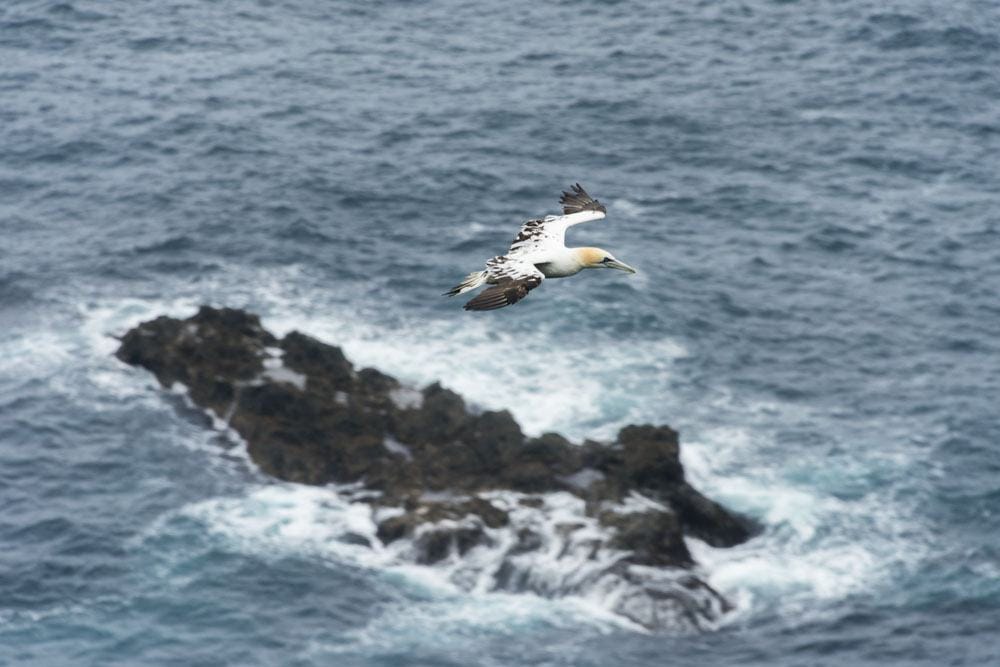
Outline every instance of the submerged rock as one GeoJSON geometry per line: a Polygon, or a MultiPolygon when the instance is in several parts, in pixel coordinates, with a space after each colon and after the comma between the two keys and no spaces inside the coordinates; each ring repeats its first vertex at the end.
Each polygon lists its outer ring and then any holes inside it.
{"type": "Polygon", "coordinates": [[[471,412],[461,396],[435,383],[418,391],[375,369],[356,370],[340,349],[295,331],[280,339],[263,329],[257,316],[239,310],[204,307],[185,321],[164,316],[137,326],[123,337],[117,355],[124,362],[151,370],[163,386],[185,385],[194,404],[211,411],[246,440],[249,454],[262,471],[284,480],[308,484],[363,484],[377,524],[377,538],[407,561],[450,567],[453,581],[469,588],[526,591],[555,596],[601,591],[613,610],[648,628],[701,627],[728,609],[728,603],[695,573],[685,534],[722,548],[738,544],[751,537],[752,524],[699,493],[686,482],[679,458],[678,433],[667,426],[640,425],[623,428],[614,442],[574,444],[554,432],[527,439],[508,411],[471,412]]]}

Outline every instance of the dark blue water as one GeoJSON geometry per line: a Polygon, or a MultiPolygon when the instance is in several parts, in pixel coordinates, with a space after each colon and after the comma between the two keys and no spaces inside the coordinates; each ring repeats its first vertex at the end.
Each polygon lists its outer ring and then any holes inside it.
{"type": "Polygon", "coordinates": [[[102,1],[6,1],[0,13],[0,664],[470,665],[986,665],[1000,662],[1000,301],[1000,6],[992,2],[518,2],[102,1]],[[578,438],[607,436],[627,421],[669,422],[682,432],[686,469],[699,488],[763,523],[763,535],[731,551],[691,543],[708,579],[738,605],[710,634],[642,635],[605,614],[600,599],[560,600],[456,591],[437,572],[382,562],[336,536],[371,519],[333,491],[273,483],[254,470],[240,446],[176,393],[159,391],[149,376],[115,361],[112,335],[159,313],[187,316],[202,302],[253,308],[277,333],[297,328],[343,345],[351,358],[418,383],[439,379],[484,406],[510,408],[531,433],[557,429],[578,438]],[[438,294],[507,246],[522,218],[555,211],[558,191],[577,180],[609,205],[608,220],[572,229],[570,243],[604,246],[641,273],[594,272],[546,284],[514,308],[474,317],[438,294]]]}

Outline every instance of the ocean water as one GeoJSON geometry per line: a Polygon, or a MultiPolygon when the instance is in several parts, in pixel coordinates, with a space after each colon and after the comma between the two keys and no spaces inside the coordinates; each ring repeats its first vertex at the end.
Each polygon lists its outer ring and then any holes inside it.
{"type": "Polygon", "coordinates": [[[993,2],[540,2],[234,0],[157,2],[6,0],[0,9],[0,663],[14,665],[1000,665],[1000,105],[1000,6],[993,2]],[[762,535],[728,551],[690,541],[704,576],[737,605],[711,632],[643,633],[609,614],[599,596],[559,599],[459,590],[435,569],[408,566],[340,539],[346,532],[371,530],[371,519],[346,491],[279,484],[256,471],[240,445],[177,394],[114,359],[115,335],[160,313],[187,317],[201,303],[251,308],[278,334],[296,328],[342,346],[357,365],[372,365],[415,384],[439,380],[482,407],[510,408],[529,433],[557,430],[576,438],[610,436],[626,422],[662,422],[680,429],[685,469],[698,488],[762,523],[762,535]],[[571,229],[570,243],[604,246],[640,273],[594,272],[545,284],[514,308],[477,315],[439,294],[509,244],[522,218],[556,211],[557,192],[577,180],[608,205],[607,220],[571,229]]]}

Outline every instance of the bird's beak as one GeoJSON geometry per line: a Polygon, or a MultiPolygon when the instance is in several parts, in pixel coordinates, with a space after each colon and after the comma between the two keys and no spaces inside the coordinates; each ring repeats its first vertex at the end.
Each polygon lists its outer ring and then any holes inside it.
{"type": "Polygon", "coordinates": [[[611,260],[606,263],[607,268],[612,268],[617,269],[633,274],[637,272],[634,268],[624,263],[617,260],[611,260]]]}

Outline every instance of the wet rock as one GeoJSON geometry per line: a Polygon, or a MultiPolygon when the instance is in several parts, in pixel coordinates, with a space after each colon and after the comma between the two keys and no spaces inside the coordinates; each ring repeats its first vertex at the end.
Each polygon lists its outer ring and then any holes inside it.
{"type": "Polygon", "coordinates": [[[405,500],[406,511],[379,522],[376,535],[386,545],[405,538],[409,539],[415,562],[423,564],[433,564],[456,553],[459,557],[478,545],[489,545],[493,543],[487,529],[501,528],[509,523],[509,516],[485,499],[474,497],[435,502],[423,502],[418,495],[405,500]]]}
{"type": "Polygon", "coordinates": [[[614,528],[615,532],[609,546],[633,552],[628,562],[650,565],[670,566],[680,564],[693,565],[693,560],[684,541],[680,522],[675,514],[669,511],[655,511],[624,513],[605,511],[600,516],[600,520],[603,525],[614,528]]]}
{"type": "Polygon", "coordinates": [[[719,504],[706,497],[685,482],[672,489],[668,495],[672,506],[676,509],[684,529],[689,534],[702,540],[715,547],[731,547],[747,541],[753,534],[753,526],[746,520],[734,515],[719,504]]]}
{"type": "Polygon", "coordinates": [[[257,316],[238,310],[204,307],[187,320],[162,317],[143,323],[123,336],[117,355],[124,362],[150,370],[164,387],[183,383],[195,404],[211,411],[246,440],[249,455],[263,471],[281,479],[307,484],[352,483],[371,491],[367,501],[377,508],[394,508],[377,526],[377,538],[385,545],[407,544],[414,561],[429,564],[460,556],[479,546],[504,550],[492,576],[496,588],[519,586],[545,595],[566,594],[602,577],[640,588],[621,595],[622,613],[654,628],[665,614],[696,614],[703,620],[726,606],[690,569],[693,564],[683,536],[695,536],[715,546],[731,546],[749,539],[753,525],[699,493],[684,480],[677,432],[666,426],[642,425],[623,428],[614,442],[574,444],[554,432],[527,439],[509,411],[471,412],[460,395],[435,383],[419,391],[373,368],[356,371],[340,349],[295,331],[280,339],[264,330],[257,316]],[[534,575],[531,563],[544,555],[590,568],[585,576],[568,573],[562,585],[534,575]],[[546,504],[549,497],[573,497],[582,509],[579,519],[550,524],[548,536],[541,530],[552,510],[546,504]],[[672,573],[683,573],[695,588],[684,587],[672,573]],[[491,500],[497,492],[516,499],[498,503],[491,500]]]}
{"type": "Polygon", "coordinates": [[[433,564],[443,560],[453,555],[462,556],[476,546],[493,544],[491,540],[479,522],[472,522],[468,524],[451,526],[447,525],[423,525],[412,540],[412,547],[415,555],[413,560],[420,564],[433,564]]]}
{"type": "Polygon", "coordinates": [[[392,516],[380,522],[377,528],[377,535],[383,543],[388,544],[397,540],[415,535],[420,527],[426,524],[434,524],[447,523],[454,524],[467,520],[477,521],[487,528],[497,528],[505,526],[509,523],[508,515],[488,501],[480,497],[460,498],[446,501],[426,502],[422,501],[420,496],[413,496],[403,501],[407,509],[404,513],[392,516]]]}
{"type": "Polygon", "coordinates": [[[281,340],[280,347],[284,352],[282,359],[284,366],[315,379],[323,384],[328,390],[350,389],[354,374],[352,366],[339,348],[327,345],[307,335],[293,331],[281,340]]]}
{"type": "Polygon", "coordinates": [[[621,578],[630,584],[616,602],[615,611],[635,622],[650,628],[677,627],[689,627],[704,630],[712,621],[731,609],[732,605],[711,586],[696,576],[683,574],[674,577],[664,576],[662,572],[640,567],[630,566],[622,569],[621,578]]]}
{"type": "Polygon", "coordinates": [[[618,441],[622,448],[624,473],[631,484],[638,488],[653,490],[669,489],[673,485],[683,480],[683,471],[679,458],[678,433],[667,426],[642,425],[625,427],[619,432],[618,441]]]}

